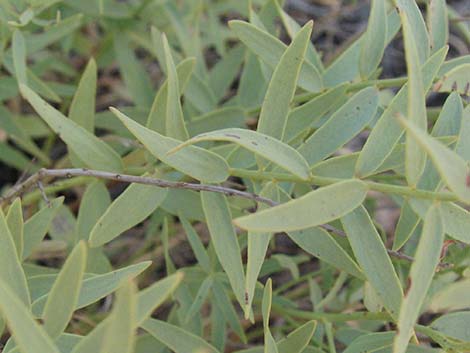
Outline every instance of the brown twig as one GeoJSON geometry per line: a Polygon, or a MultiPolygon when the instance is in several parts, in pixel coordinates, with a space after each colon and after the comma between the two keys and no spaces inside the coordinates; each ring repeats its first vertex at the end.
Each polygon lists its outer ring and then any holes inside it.
{"type": "MultiPolygon", "coordinates": [[[[150,177],[129,175],[81,168],[73,168],[71,169],[41,169],[23,182],[16,185],[4,196],[0,198],[0,206],[6,203],[10,203],[13,199],[21,195],[28,190],[36,186],[41,185],[44,180],[48,178],[90,177],[100,179],[111,180],[128,183],[136,183],[140,184],[151,185],[162,188],[188,189],[199,192],[206,191],[220,193],[229,196],[235,196],[266,204],[272,207],[279,205],[280,203],[253,193],[216,185],[171,181],[150,177]]],[[[402,260],[413,262],[414,258],[398,251],[386,249],[389,255],[402,260]]],[[[346,233],[328,224],[321,225],[321,227],[326,230],[342,237],[347,237],[346,233]]],[[[438,268],[443,269],[451,267],[451,264],[441,263],[438,268]]]]}

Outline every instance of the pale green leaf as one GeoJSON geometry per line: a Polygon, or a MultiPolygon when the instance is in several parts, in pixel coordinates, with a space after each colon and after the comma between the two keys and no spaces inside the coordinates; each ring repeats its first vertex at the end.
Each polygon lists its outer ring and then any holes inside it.
{"type": "Polygon", "coordinates": [[[289,111],[289,106],[294,96],[301,68],[312,30],[313,22],[308,22],[292,41],[288,48],[285,50],[276,66],[265,96],[258,121],[257,131],[264,134],[271,136],[279,140],[283,139],[289,111]]]}
{"type": "Polygon", "coordinates": [[[26,56],[26,52],[25,39],[21,31],[17,29],[13,32],[12,41],[12,47],[13,63],[15,71],[16,78],[18,83],[27,84],[26,56]]]}
{"type": "Polygon", "coordinates": [[[358,134],[372,119],[376,113],[378,106],[378,93],[373,87],[363,89],[352,97],[330,117],[328,121],[312,134],[298,150],[307,160],[310,166],[322,160],[330,155],[358,134]]]}
{"type": "Polygon", "coordinates": [[[359,71],[363,79],[367,79],[376,71],[382,59],[387,42],[387,22],[386,1],[372,1],[367,30],[361,42],[361,48],[359,64],[359,71]]]}
{"type": "Polygon", "coordinates": [[[232,217],[226,197],[223,195],[210,192],[202,191],[201,194],[202,205],[206,219],[207,224],[213,245],[219,261],[227,275],[235,295],[241,306],[243,306],[244,300],[244,290],[245,276],[240,253],[240,249],[236,234],[232,222],[232,217]]]}
{"type": "MultiPolygon", "coordinates": [[[[251,24],[242,21],[234,20],[229,22],[230,28],[234,31],[236,35],[248,48],[265,62],[273,69],[277,66],[282,56],[286,49],[286,45],[281,42],[280,40],[251,24]]],[[[299,80],[298,85],[308,91],[316,92],[322,89],[322,78],[318,71],[312,64],[307,61],[304,61],[300,70],[299,80]]]]}
{"type": "Polygon", "coordinates": [[[470,96],[470,63],[466,63],[468,64],[463,64],[454,68],[448,72],[437,82],[435,86],[435,90],[442,92],[451,92],[455,91],[463,95],[470,96]]]}
{"type": "Polygon", "coordinates": [[[180,98],[180,90],[178,82],[178,77],[175,65],[166,36],[164,34],[162,38],[163,43],[163,47],[165,55],[166,69],[168,77],[166,113],[166,136],[183,141],[188,139],[189,135],[185,125],[183,113],[180,98]]]}
{"type": "Polygon", "coordinates": [[[225,141],[235,143],[270,161],[297,176],[305,180],[309,179],[309,167],[305,160],[295,149],[268,135],[246,129],[229,128],[206,133],[196,136],[169,152],[169,154],[177,151],[186,146],[203,141],[225,141]]]}
{"type": "Polygon", "coordinates": [[[278,353],[277,345],[270,331],[269,326],[269,321],[272,302],[272,280],[269,278],[265,285],[262,302],[262,314],[263,318],[264,338],[264,353],[278,353]]]}
{"type": "Polygon", "coordinates": [[[97,67],[93,57],[88,63],[81,77],[76,91],[71,103],[69,111],[69,118],[79,125],[83,127],[92,134],[94,130],[95,112],[96,89],[97,81],[97,67]]]}
{"type": "Polygon", "coordinates": [[[181,142],[152,131],[137,123],[116,109],[110,108],[111,110],[121,121],[153,155],[159,159],[164,163],[197,179],[207,182],[221,182],[228,178],[228,166],[225,160],[214,153],[195,146],[190,146],[186,149],[170,156],[167,155],[168,151],[178,146],[181,142]]]}
{"type": "MultiPolygon", "coordinates": [[[[406,12],[400,12],[402,23],[404,38],[408,78],[408,102],[407,119],[415,124],[419,128],[425,132],[427,128],[427,121],[425,95],[417,45],[415,38],[415,33],[412,31],[408,16],[406,12]]],[[[405,159],[405,167],[407,182],[412,187],[416,187],[425,166],[426,160],[426,154],[410,134],[406,134],[405,159]]]]}
{"type": "Polygon", "coordinates": [[[310,342],[315,331],[317,325],[315,321],[309,321],[302,325],[297,328],[292,332],[287,335],[287,337],[281,340],[277,344],[277,346],[279,353],[298,353],[305,352],[305,349],[310,342]]]}
{"type": "Polygon", "coordinates": [[[470,279],[466,278],[447,285],[442,289],[435,294],[430,301],[429,306],[430,310],[434,312],[452,311],[459,310],[467,310],[470,306],[470,297],[468,294],[470,290],[470,279]]]}
{"type": "Polygon", "coordinates": [[[87,250],[86,245],[83,241],[78,243],[70,254],[57,277],[55,282],[50,291],[44,309],[43,316],[44,328],[50,337],[54,339],[58,337],[64,330],[67,326],[71,318],[77,304],[87,259],[87,250]]]}
{"type": "MultiPolygon", "coordinates": [[[[160,87],[156,94],[147,119],[146,127],[161,134],[165,134],[166,130],[166,118],[168,95],[168,80],[166,80],[160,87]]],[[[179,63],[176,67],[177,77],[178,75],[178,86],[180,90],[180,93],[184,93],[195,66],[195,58],[188,58],[179,63]]]]}
{"type": "Polygon", "coordinates": [[[364,207],[360,206],[345,216],[340,218],[356,258],[366,277],[384,303],[385,308],[389,311],[393,318],[397,318],[402,300],[403,294],[400,283],[389,256],[383,243],[368,213],[364,207]]]}
{"type": "Polygon", "coordinates": [[[6,216],[6,222],[16,249],[17,255],[21,262],[22,257],[24,242],[24,226],[22,206],[20,198],[16,198],[10,207],[6,216]]]}
{"type": "Polygon", "coordinates": [[[156,309],[167,300],[181,283],[184,277],[183,272],[177,272],[172,274],[144,289],[138,293],[138,299],[136,321],[138,326],[139,325],[144,322],[152,313],[156,309]]]}
{"type": "Polygon", "coordinates": [[[197,260],[202,269],[208,273],[211,271],[211,262],[208,254],[201,240],[196,232],[187,219],[183,216],[179,216],[180,220],[192,249],[197,260]]]}
{"type": "Polygon", "coordinates": [[[58,349],[44,330],[32,317],[27,306],[23,303],[16,293],[11,290],[9,284],[0,278],[0,308],[7,321],[9,327],[16,342],[19,346],[22,352],[27,353],[59,353],[58,349]]]}
{"type": "Polygon", "coordinates": [[[33,251],[41,242],[47,233],[52,222],[64,200],[64,196],[62,196],[50,201],[49,205],[47,205],[40,210],[24,223],[24,245],[21,259],[23,260],[30,256],[33,251]]]}
{"type": "Polygon", "coordinates": [[[102,349],[101,352],[126,353],[130,353],[134,352],[135,339],[136,337],[135,331],[137,327],[136,317],[137,307],[137,290],[136,286],[131,280],[127,280],[117,292],[115,304],[109,318],[109,320],[104,338],[102,349]]]}
{"type": "Polygon", "coordinates": [[[294,232],[289,232],[288,235],[299,247],[323,261],[360,279],[364,279],[364,274],[355,261],[350,256],[336,241],[328,232],[320,228],[311,228],[294,232]]]}
{"type": "Polygon", "coordinates": [[[159,188],[152,185],[136,184],[131,184],[118,198],[114,200],[108,208],[98,220],[92,229],[89,238],[90,247],[97,247],[109,242],[125,231],[131,228],[145,219],[163,202],[167,194],[167,189],[159,188]]]}
{"type": "Polygon", "coordinates": [[[457,312],[444,315],[440,317],[436,320],[431,323],[431,327],[436,330],[450,337],[461,340],[466,342],[470,342],[470,312],[466,311],[467,312],[457,312]]]}
{"type": "Polygon", "coordinates": [[[470,188],[468,184],[468,177],[470,172],[468,163],[456,153],[417,127],[411,122],[401,118],[399,118],[400,123],[401,123],[426,152],[431,159],[442,178],[451,190],[453,190],[460,199],[465,202],[470,203],[470,188]]]}
{"type": "Polygon", "coordinates": [[[225,107],[200,116],[194,117],[187,125],[189,131],[191,136],[226,128],[234,128],[238,127],[240,128],[245,126],[245,113],[241,108],[235,107],[225,107]]]}
{"type": "Polygon", "coordinates": [[[176,353],[219,353],[217,349],[200,337],[181,328],[159,320],[153,319],[148,319],[143,323],[142,328],[145,330],[158,340],[163,343],[176,353]]]}
{"type": "MultiPolygon", "coordinates": [[[[356,167],[356,174],[360,176],[367,176],[373,174],[378,167],[383,164],[386,158],[390,155],[403,133],[403,129],[397,121],[395,117],[397,113],[407,116],[408,88],[408,83],[400,89],[381,116],[375,126],[368,138],[359,156],[356,167]]],[[[432,82],[447,54],[448,48],[444,47],[429,58],[422,68],[423,86],[426,93],[431,86],[432,82]]]]}
{"type": "Polygon", "coordinates": [[[341,217],[354,209],[362,203],[366,195],[367,187],[364,183],[358,180],[347,180],[312,191],[301,197],[272,208],[258,212],[254,214],[235,219],[233,222],[242,229],[261,232],[273,232],[301,230],[326,223],[341,217]]]}
{"type": "Polygon", "coordinates": [[[0,279],[4,285],[9,287],[12,292],[22,303],[27,309],[30,305],[30,296],[26,279],[25,274],[18,256],[14,241],[11,234],[2,210],[0,208],[0,241],[2,252],[2,256],[0,256],[0,279]]]}
{"type": "Polygon", "coordinates": [[[429,0],[427,8],[427,26],[429,30],[430,43],[431,53],[433,53],[447,45],[449,34],[449,24],[447,6],[445,0],[429,0]]]}
{"type": "Polygon", "coordinates": [[[24,98],[29,102],[40,116],[63,141],[67,144],[68,148],[76,154],[81,161],[91,168],[115,172],[121,172],[123,167],[121,159],[117,153],[112,148],[82,127],[64,116],[57,110],[51,106],[25,85],[20,85],[20,89],[24,98]]]}
{"type": "Polygon", "coordinates": [[[405,352],[409,340],[413,334],[413,328],[417,320],[435,271],[439,263],[441,251],[444,239],[444,229],[438,205],[434,205],[428,211],[424,221],[423,230],[415,255],[415,259],[411,267],[409,277],[409,284],[403,301],[400,310],[397,327],[399,331],[394,341],[394,353],[400,353],[405,352]]]}

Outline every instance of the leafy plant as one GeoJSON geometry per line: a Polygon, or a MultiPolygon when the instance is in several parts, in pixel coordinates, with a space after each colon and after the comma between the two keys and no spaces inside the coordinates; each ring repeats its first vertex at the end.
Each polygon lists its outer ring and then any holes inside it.
{"type": "Polygon", "coordinates": [[[22,174],[17,183],[4,187],[0,211],[0,331],[6,344],[2,352],[46,353],[215,352],[407,352],[470,352],[469,278],[470,206],[470,55],[447,59],[450,25],[470,46],[470,30],[464,21],[450,21],[458,15],[442,0],[423,0],[424,12],[414,0],[372,1],[366,31],[330,62],[326,62],[310,40],[316,26],[310,21],[302,26],[284,10],[281,0],[223,1],[14,0],[0,2],[2,72],[0,76],[0,161],[22,174]],[[403,37],[407,76],[381,79],[381,63],[391,40],[403,37]],[[381,203],[387,201],[401,212],[394,231],[385,231],[376,217],[381,203]],[[428,108],[426,98],[439,92],[444,104],[428,108]],[[366,133],[367,141],[357,149],[352,143],[366,133]]]}

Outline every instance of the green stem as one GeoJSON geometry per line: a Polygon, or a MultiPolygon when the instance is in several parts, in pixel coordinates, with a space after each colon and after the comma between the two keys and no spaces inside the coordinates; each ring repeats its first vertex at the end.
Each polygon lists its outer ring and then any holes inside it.
{"type": "Polygon", "coordinates": [[[296,309],[287,309],[280,305],[273,303],[272,309],[277,312],[281,314],[287,314],[295,318],[307,320],[324,320],[330,322],[337,322],[360,321],[392,321],[391,317],[388,313],[382,312],[363,312],[341,313],[335,313],[315,312],[307,311],[296,309]]]}
{"type": "MultiPolygon", "coordinates": [[[[380,183],[368,180],[361,180],[368,185],[369,189],[372,190],[388,194],[395,194],[414,198],[455,202],[459,201],[458,197],[452,193],[446,192],[436,192],[425,190],[412,188],[405,186],[380,183]]],[[[344,180],[345,179],[336,178],[313,176],[306,180],[300,178],[290,174],[248,170],[236,169],[230,169],[230,175],[245,178],[249,178],[255,180],[273,180],[281,182],[282,181],[313,184],[319,186],[327,186],[344,180]]]]}

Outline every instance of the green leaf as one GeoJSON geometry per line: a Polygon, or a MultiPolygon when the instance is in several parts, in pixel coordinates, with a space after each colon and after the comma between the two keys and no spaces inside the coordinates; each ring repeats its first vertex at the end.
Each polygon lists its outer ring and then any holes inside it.
{"type": "Polygon", "coordinates": [[[16,342],[19,346],[22,352],[27,353],[59,353],[59,351],[45,331],[31,316],[27,306],[21,300],[15,292],[11,290],[9,285],[2,277],[0,280],[0,308],[7,321],[7,323],[16,342]]]}
{"type": "Polygon", "coordinates": [[[452,311],[459,310],[466,310],[470,305],[470,298],[468,295],[470,288],[470,279],[466,278],[447,285],[441,290],[436,293],[432,298],[429,305],[430,310],[434,312],[452,311]]]}
{"type": "Polygon", "coordinates": [[[210,192],[202,191],[201,194],[202,205],[206,219],[207,224],[211,238],[217,257],[228,277],[234,293],[241,306],[244,304],[244,289],[245,277],[240,252],[240,248],[234,228],[231,222],[232,218],[227,200],[224,195],[210,192]]]}
{"type": "Polygon", "coordinates": [[[98,220],[91,231],[89,238],[90,247],[97,247],[107,243],[115,238],[125,231],[131,228],[145,219],[162,203],[167,195],[167,189],[159,188],[152,185],[136,184],[131,184],[118,198],[114,200],[108,208],[98,220]]]}
{"type": "MultiPolygon", "coordinates": [[[[113,292],[122,285],[125,281],[133,278],[137,276],[150,266],[151,262],[147,261],[148,262],[143,262],[104,274],[98,275],[85,279],[82,284],[78,301],[75,310],[85,307],[103,298],[113,292]]],[[[33,312],[37,317],[41,317],[48,295],[47,293],[33,303],[33,312]]]]}
{"type": "Polygon", "coordinates": [[[228,178],[228,166],[225,160],[214,153],[195,146],[190,146],[186,149],[167,157],[168,151],[178,146],[181,142],[159,134],[142,126],[114,108],[109,108],[121,121],[153,155],[159,159],[164,163],[197,179],[207,182],[221,182],[228,178]]]}
{"type": "Polygon", "coordinates": [[[7,225],[11,235],[13,241],[15,245],[16,251],[19,259],[22,260],[23,247],[24,241],[24,227],[23,214],[21,202],[21,198],[16,198],[9,208],[6,218],[7,225]]]}
{"type": "Polygon", "coordinates": [[[183,272],[177,272],[160,280],[139,292],[138,297],[136,321],[138,325],[142,324],[153,312],[156,309],[167,300],[182,282],[184,276],[183,272]]]}
{"type": "Polygon", "coordinates": [[[328,121],[312,134],[298,150],[307,160],[310,166],[322,160],[330,155],[358,134],[372,119],[376,113],[378,105],[378,93],[374,88],[370,87],[362,90],[349,99],[346,103],[331,116],[328,121]]]}
{"type": "Polygon", "coordinates": [[[287,337],[281,340],[277,344],[277,346],[279,353],[299,353],[304,352],[307,346],[310,342],[315,331],[317,325],[315,321],[309,321],[302,325],[297,328],[292,332],[287,335],[287,337]]]}
{"type": "Polygon", "coordinates": [[[30,305],[30,296],[24,271],[21,265],[14,242],[2,210],[0,208],[0,244],[2,251],[2,256],[0,256],[0,279],[4,285],[9,287],[9,288],[18,300],[20,300],[27,309],[30,305]]]}
{"type": "Polygon", "coordinates": [[[358,180],[347,180],[330,185],[311,192],[301,197],[272,208],[258,212],[254,214],[235,219],[233,222],[240,228],[260,232],[273,232],[301,230],[323,224],[331,221],[343,216],[361,204],[366,196],[367,188],[366,184],[358,180]]]}
{"type": "Polygon", "coordinates": [[[131,47],[131,42],[127,34],[127,33],[116,31],[114,37],[114,47],[115,53],[123,80],[136,106],[147,108],[151,106],[153,98],[152,95],[153,89],[148,74],[137,59],[133,50],[131,47]]]}
{"type": "Polygon", "coordinates": [[[96,90],[97,80],[97,67],[93,58],[89,60],[89,61],[81,77],[76,91],[71,103],[69,111],[69,118],[79,125],[83,127],[88,131],[94,133],[95,109],[96,90]]]}
{"type": "Polygon", "coordinates": [[[422,14],[416,2],[415,1],[401,0],[394,0],[394,2],[400,12],[406,14],[409,21],[410,31],[413,35],[415,39],[417,52],[419,59],[419,64],[421,65],[428,59],[430,52],[430,48],[429,37],[425,22],[423,18],[422,14]]]}
{"type": "Polygon", "coordinates": [[[226,128],[243,127],[245,126],[245,113],[241,108],[235,107],[227,107],[215,110],[207,114],[193,118],[187,125],[189,131],[191,136],[226,128]]]}
{"type": "Polygon", "coordinates": [[[134,352],[136,322],[137,300],[137,289],[132,280],[128,280],[124,284],[117,292],[115,305],[112,312],[111,312],[104,339],[101,352],[126,353],[130,353],[134,352]]]}
{"type": "Polygon", "coordinates": [[[101,170],[116,172],[122,171],[123,165],[120,157],[112,148],[79,125],[67,118],[37,95],[37,94],[27,87],[21,84],[20,89],[23,96],[33,107],[40,116],[63,141],[67,144],[68,148],[76,154],[81,161],[91,168],[101,170]]]}
{"type": "Polygon", "coordinates": [[[367,30],[361,42],[361,48],[359,66],[359,71],[363,79],[368,79],[377,69],[382,59],[387,42],[387,22],[386,1],[372,1],[367,30]]]}
{"type": "MultiPolygon", "coordinates": [[[[229,22],[229,26],[235,33],[238,38],[254,53],[258,56],[273,69],[277,66],[287,46],[278,39],[253,25],[242,21],[234,20],[229,22]]],[[[299,80],[298,85],[308,91],[315,92],[320,91],[323,85],[321,76],[316,68],[307,61],[304,61],[300,70],[299,80]]]]}
{"type": "Polygon", "coordinates": [[[295,108],[290,111],[284,136],[284,141],[290,142],[304,132],[327,113],[332,110],[332,107],[336,107],[339,102],[346,98],[347,83],[328,90],[307,102],[295,108]]]}
{"type": "Polygon", "coordinates": [[[47,233],[52,222],[64,200],[63,195],[53,200],[25,222],[24,229],[24,245],[21,260],[23,260],[30,256],[33,251],[41,242],[47,233]]]}
{"type": "Polygon", "coordinates": [[[70,254],[63,266],[48,296],[43,313],[44,328],[51,338],[55,339],[61,334],[67,326],[71,318],[77,304],[87,259],[87,250],[86,245],[83,241],[78,243],[70,254]]]}
{"type": "Polygon", "coordinates": [[[361,206],[340,219],[342,223],[355,256],[365,275],[372,286],[383,301],[385,307],[393,317],[397,319],[403,295],[401,286],[385,247],[365,207],[361,206]]]}
{"type": "Polygon", "coordinates": [[[219,353],[217,349],[200,337],[193,334],[181,328],[159,320],[153,319],[148,319],[143,323],[142,328],[145,330],[158,340],[163,343],[176,353],[219,353]]]}
{"type": "Polygon", "coordinates": [[[313,22],[308,22],[292,41],[288,48],[285,50],[276,66],[265,96],[258,121],[257,131],[264,134],[271,136],[279,140],[283,139],[289,111],[289,106],[294,96],[300,72],[307,46],[309,42],[312,30],[313,22]]]}
{"type": "Polygon", "coordinates": [[[269,278],[266,283],[263,294],[262,305],[263,326],[264,330],[264,353],[278,353],[277,345],[270,331],[269,326],[269,320],[271,308],[272,300],[272,280],[269,278]]]}
{"type": "Polygon", "coordinates": [[[470,63],[457,66],[445,74],[435,85],[435,89],[439,92],[457,92],[460,94],[470,96],[470,63]]]}
{"type": "MultiPolygon", "coordinates": [[[[422,76],[417,47],[415,39],[415,34],[412,30],[409,21],[407,13],[400,11],[404,36],[405,49],[408,77],[408,104],[407,119],[412,122],[423,131],[427,130],[427,121],[425,95],[422,76]]],[[[405,161],[405,167],[407,182],[412,187],[416,187],[422,173],[423,173],[426,161],[426,155],[410,134],[406,134],[405,161]]]]}
{"type": "MultiPolygon", "coordinates": [[[[368,176],[374,173],[376,169],[380,167],[391,153],[402,135],[403,129],[397,121],[395,117],[397,113],[407,116],[408,88],[408,84],[405,84],[395,96],[377,122],[370,134],[359,156],[356,167],[356,175],[363,177],[368,176]]],[[[422,68],[423,83],[424,91],[428,91],[439,69],[447,54],[448,48],[444,47],[429,58],[422,68]]]]}
{"type": "Polygon", "coordinates": [[[174,61],[171,54],[169,45],[166,37],[164,34],[162,38],[168,78],[166,113],[166,136],[183,141],[188,139],[189,135],[185,125],[180,99],[180,89],[178,83],[178,77],[174,61]]]}
{"type": "Polygon", "coordinates": [[[444,239],[444,231],[443,224],[438,205],[434,205],[428,210],[424,222],[423,231],[415,255],[415,260],[412,265],[410,271],[408,288],[401,306],[397,327],[399,331],[394,341],[394,353],[400,353],[405,352],[409,340],[413,334],[413,327],[417,320],[435,271],[439,263],[441,251],[444,239]]]}
{"type": "Polygon", "coordinates": [[[18,83],[27,84],[26,59],[26,53],[25,38],[20,30],[16,29],[13,33],[12,40],[12,47],[13,63],[15,71],[15,75],[18,83]]]}
{"type": "Polygon", "coordinates": [[[299,247],[323,261],[360,279],[365,279],[364,274],[355,261],[350,256],[336,241],[328,232],[320,228],[311,228],[294,232],[289,232],[288,235],[299,247]]]}
{"type": "Polygon", "coordinates": [[[466,311],[467,312],[457,312],[444,315],[440,317],[436,320],[431,323],[431,327],[436,330],[450,337],[461,340],[466,342],[470,342],[470,332],[468,329],[470,326],[470,312],[466,311]]]}
{"type": "Polygon", "coordinates": [[[464,159],[437,140],[428,135],[427,133],[416,127],[413,123],[402,118],[398,118],[401,123],[426,152],[431,159],[444,181],[453,192],[464,202],[470,203],[470,193],[469,178],[470,172],[468,163],[464,159]]]}
{"type": "Polygon", "coordinates": [[[208,273],[211,272],[211,262],[208,254],[201,240],[196,232],[187,219],[183,216],[179,216],[179,218],[186,234],[189,242],[196,258],[199,264],[204,271],[208,273]]]}
{"type": "MultiPolygon", "coordinates": [[[[146,127],[161,134],[165,134],[166,130],[166,118],[168,95],[168,80],[165,80],[156,94],[147,119],[146,127]]],[[[178,79],[178,86],[180,90],[180,94],[184,92],[191,77],[195,64],[195,58],[188,58],[180,62],[176,67],[176,71],[178,79]]]]}
{"type": "Polygon", "coordinates": [[[308,165],[304,158],[293,148],[268,135],[246,129],[229,128],[205,133],[194,137],[170,151],[168,154],[171,154],[189,145],[203,141],[225,141],[235,143],[274,163],[282,168],[303,179],[308,180],[310,174],[308,165]]]}
{"type": "Polygon", "coordinates": [[[352,342],[343,353],[351,353],[370,352],[381,351],[384,349],[389,348],[392,344],[394,332],[376,332],[372,333],[368,333],[361,335],[352,342]]]}
{"type": "Polygon", "coordinates": [[[430,43],[431,53],[435,52],[447,45],[449,34],[449,24],[447,6],[445,0],[429,0],[427,8],[427,26],[429,30],[430,43]]]}

